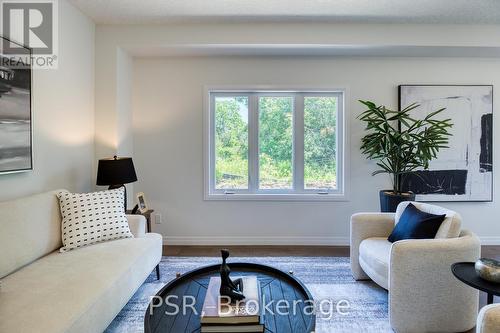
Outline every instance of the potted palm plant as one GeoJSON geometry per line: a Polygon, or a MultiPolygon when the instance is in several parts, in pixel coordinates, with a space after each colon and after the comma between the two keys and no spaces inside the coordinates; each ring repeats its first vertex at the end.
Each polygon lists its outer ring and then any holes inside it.
{"type": "Polygon", "coordinates": [[[357,117],[367,125],[365,129],[368,133],[361,140],[361,151],[368,159],[375,160],[377,165],[380,169],[373,172],[372,175],[387,173],[392,177],[393,189],[380,191],[381,212],[395,212],[397,205],[403,201],[414,201],[415,193],[403,191],[404,175],[417,169],[428,169],[429,162],[436,157],[439,150],[448,147],[449,130],[452,126],[451,119],[439,120],[435,118],[446,108],[440,109],[429,114],[424,119],[415,119],[410,112],[421,105],[415,103],[410,105],[402,110],[394,111],[382,105],[378,106],[373,102],[359,100],[368,109],[357,117]]]}

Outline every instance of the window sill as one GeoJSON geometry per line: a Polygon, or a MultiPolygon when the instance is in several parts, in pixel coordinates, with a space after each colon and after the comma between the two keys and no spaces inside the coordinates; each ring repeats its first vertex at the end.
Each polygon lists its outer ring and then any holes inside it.
{"type": "Polygon", "coordinates": [[[210,193],[204,195],[204,200],[209,201],[289,201],[318,202],[330,202],[334,201],[345,202],[349,201],[348,195],[339,193],[323,194],[318,194],[316,193],[308,194],[240,194],[236,193],[232,194],[216,193],[210,193]]]}

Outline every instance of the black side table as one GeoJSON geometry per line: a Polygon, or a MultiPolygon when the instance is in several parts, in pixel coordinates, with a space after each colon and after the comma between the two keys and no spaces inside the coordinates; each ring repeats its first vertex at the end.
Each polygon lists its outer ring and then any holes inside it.
{"type": "Polygon", "coordinates": [[[452,264],[451,269],[454,276],[461,281],[466,284],[474,288],[482,291],[487,293],[487,304],[493,304],[493,296],[500,296],[500,284],[490,282],[479,277],[476,272],[474,267],[475,263],[471,262],[460,262],[452,264]]]}

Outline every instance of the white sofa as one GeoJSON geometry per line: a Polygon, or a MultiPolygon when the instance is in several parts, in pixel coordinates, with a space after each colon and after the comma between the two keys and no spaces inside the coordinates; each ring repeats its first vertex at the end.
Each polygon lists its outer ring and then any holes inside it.
{"type": "Polygon", "coordinates": [[[145,234],[145,220],[143,216],[127,216],[128,222],[134,237],[101,243],[63,253],[58,251],[61,246],[61,219],[55,191],[6,202],[0,204],[0,332],[35,333],[57,333],[61,332],[82,333],[102,332],[119,312],[138,288],[160,262],[162,253],[162,239],[160,235],[152,233],[145,234]]]}
{"type": "Polygon", "coordinates": [[[459,281],[451,274],[451,265],[456,262],[478,260],[480,253],[480,243],[478,237],[466,230],[461,230],[461,219],[458,213],[437,206],[415,202],[411,202],[420,210],[434,214],[447,214],[434,239],[404,240],[391,243],[387,239],[409,202],[403,202],[398,207],[396,213],[359,213],[351,217],[351,245],[350,249],[351,269],[355,280],[371,279],[389,292],[389,314],[391,326],[396,332],[460,332],[469,330],[475,326],[478,306],[478,291],[459,281]]]}

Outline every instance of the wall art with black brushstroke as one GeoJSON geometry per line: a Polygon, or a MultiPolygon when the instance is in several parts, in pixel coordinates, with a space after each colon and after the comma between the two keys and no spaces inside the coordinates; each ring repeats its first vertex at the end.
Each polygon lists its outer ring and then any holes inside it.
{"type": "MultiPolygon", "coordinates": [[[[17,46],[8,49],[17,54],[7,54],[2,50],[0,50],[0,173],[6,173],[26,171],[33,169],[32,139],[31,82],[31,65],[21,62],[19,55],[31,55],[31,49],[22,46],[7,40],[6,41],[17,46]]],[[[4,38],[0,36],[0,41],[3,45],[4,38]]]]}
{"type": "Polygon", "coordinates": [[[492,201],[493,174],[492,146],[493,132],[493,85],[400,85],[399,90],[400,109],[415,102],[421,105],[414,113],[416,117],[424,117],[432,111],[442,108],[446,108],[440,117],[452,119],[453,126],[449,143],[449,148],[441,150],[438,154],[438,158],[430,162],[429,170],[419,170],[402,177],[403,190],[416,192],[418,201],[492,201]]]}

